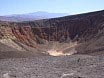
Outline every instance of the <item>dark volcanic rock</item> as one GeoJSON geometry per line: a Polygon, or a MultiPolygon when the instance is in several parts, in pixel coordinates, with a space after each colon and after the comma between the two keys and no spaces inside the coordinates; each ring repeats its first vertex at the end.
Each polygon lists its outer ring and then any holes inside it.
{"type": "Polygon", "coordinates": [[[66,40],[69,36],[72,40],[73,39],[77,36],[79,37],[77,38],[84,38],[85,40],[90,38],[94,36],[94,35],[98,33],[99,30],[103,29],[103,26],[102,26],[104,22],[104,11],[98,11],[100,12],[95,12],[83,14],[70,16],[58,18],[50,19],[43,20],[31,22],[28,22],[16,23],[17,27],[18,25],[19,27],[24,26],[24,27],[28,25],[29,26],[30,26],[32,30],[34,35],[38,35],[40,38],[45,39],[51,41],[49,40],[54,40],[58,41],[62,38],[60,37],[64,37],[65,39],[66,40]]]}
{"type": "MultiPolygon", "coordinates": [[[[99,12],[94,12],[82,14],[69,16],[58,18],[47,19],[34,21],[20,22],[6,22],[0,23],[1,26],[0,27],[4,27],[5,29],[6,30],[7,30],[8,34],[9,38],[12,34],[12,37],[16,37],[16,39],[24,44],[25,44],[32,47],[37,47],[34,45],[39,44],[44,44],[46,40],[47,41],[55,41],[64,42],[68,40],[74,41],[78,41],[80,43],[87,42],[87,44],[85,43],[82,45],[80,46],[86,47],[88,45],[88,41],[92,40],[93,42],[95,41],[96,43],[96,39],[99,37],[100,39],[103,35],[104,37],[103,33],[104,23],[104,11],[97,11],[99,12]],[[8,32],[7,28],[8,29],[10,30],[8,32]]],[[[5,33],[7,31],[5,31],[3,32],[1,28],[0,34],[0,38],[4,38],[2,37],[7,36],[5,33]]],[[[81,49],[79,52],[81,53],[81,49]]],[[[89,51],[88,48],[87,51],[89,51]]],[[[78,48],[77,50],[79,50],[78,48]]],[[[89,43],[90,45],[90,42],[89,43]]]]}
{"type": "Polygon", "coordinates": [[[97,11],[99,12],[95,12],[89,13],[76,15],[50,19],[40,20],[35,21],[19,22],[4,22],[0,21],[0,78],[104,78],[104,11],[97,11]],[[51,56],[53,52],[53,54],[59,55],[58,57],[50,56],[49,55],[49,51],[51,56]],[[23,51],[20,51],[22,47],[23,51]],[[66,55],[65,54],[69,53],[69,54],[65,56],[66,55]],[[86,54],[88,55],[83,55],[86,54]],[[63,55],[64,55],[64,56],[60,56],[63,55]]]}

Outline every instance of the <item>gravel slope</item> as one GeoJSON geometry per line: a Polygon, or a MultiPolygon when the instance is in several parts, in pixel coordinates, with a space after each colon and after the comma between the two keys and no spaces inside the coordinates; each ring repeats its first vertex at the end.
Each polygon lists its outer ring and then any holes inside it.
{"type": "Polygon", "coordinates": [[[104,78],[104,57],[98,56],[81,55],[73,55],[69,56],[60,56],[56,57],[50,56],[39,56],[28,58],[12,58],[4,59],[0,59],[0,78],[104,78]]]}

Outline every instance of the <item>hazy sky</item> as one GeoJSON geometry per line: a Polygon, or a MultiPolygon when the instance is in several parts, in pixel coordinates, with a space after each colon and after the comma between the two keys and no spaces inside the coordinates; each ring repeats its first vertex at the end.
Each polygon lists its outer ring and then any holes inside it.
{"type": "Polygon", "coordinates": [[[103,10],[104,8],[104,0],[0,0],[0,15],[6,15],[13,14],[17,14],[30,13],[38,11],[45,11],[55,13],[53,12],[58,13],[63,13],[76,14],[88,12],[92,11],[103,10]]]}

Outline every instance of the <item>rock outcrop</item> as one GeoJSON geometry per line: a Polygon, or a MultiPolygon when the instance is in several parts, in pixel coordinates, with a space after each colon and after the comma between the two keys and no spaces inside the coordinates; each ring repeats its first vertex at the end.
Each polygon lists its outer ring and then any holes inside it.
{"type": "Polygon", "coordinates": [[[94,36],[94,34],[99,33],[97,32],[103,28],[102,26],[104,22],[104,11],[98,11],[100,12],[95,12],[83,14],[70,16],[58,18],[50,19],[35,21],[29,22],[25,22],[15,23],[18,27],[20,32],[23,33],[23,28],[26,29],[24,28],[28,29],[28,30],[30,33],[29,29],[30,30],[32,30],[31,33],[32,32],[34,36],[38,36],[39,38],[44,39],[50,41],[60,41],[62,38],[64,41],[68,38],[74,39],[75,37],[79,37],[80,39],[80,37],[84,38],[86,37],[90,37],[91,35],[94,36]]]}
{"type": "MultiPolygon", "coordinates": [[[[72,42],[77,41],[80,45],[80,43],[84,43],[84,47],[88,45],[88,43],[85,45],[85,41],[86,42],[89,42],[90,45],[90,39],[91,40],[95,42],[100,35],[102,37],[104,33],[103,31],[104,27],[104,11],[97,11],[99,12],[94,12],[82,14],[69,16],[58,18],[47,19],[41,20],[32,21],[22,22],[0,22],[0,38],[9,38],[20,42],[27,45],[28,46],[36,48],[38,44],[46,44],[47,42],[54,41],[58,42],[56,41],[63,43],[61,42],[74,41],[72,42]]],[[[80,46],[82,46],[81,44],[80,46]]]]}

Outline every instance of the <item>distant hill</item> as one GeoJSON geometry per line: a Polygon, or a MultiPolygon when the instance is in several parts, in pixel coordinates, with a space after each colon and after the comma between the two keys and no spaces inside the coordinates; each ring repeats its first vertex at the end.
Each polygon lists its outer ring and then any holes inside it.
{"type": "Polygon", "coordinates": [[[43,19],[53,18],[60,17],[68,15],[67,13],[50,13],[42,11],[38,11],[38,12],[23,14],[16,14],[12,15],[0,16],[0,20],[3,21],[11,21],[15,22],[28,21],[38,20],[43,19]]]}

